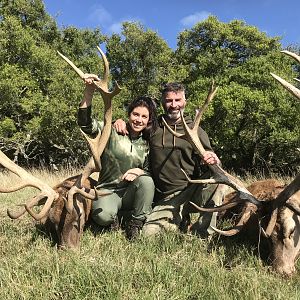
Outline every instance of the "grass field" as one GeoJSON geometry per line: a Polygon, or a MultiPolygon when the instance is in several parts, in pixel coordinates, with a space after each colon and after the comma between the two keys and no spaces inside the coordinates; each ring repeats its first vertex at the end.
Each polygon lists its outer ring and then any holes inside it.
{"type": "MultiPolygon", "coordinates": [[[[169,233],[153,238],[142,238],[132,243],[126,240],[122,231],[97,233],[89,228],[84,232],[80,249],[76,251],[58,251],[50,239],[41,229],[37,229],[32,219],[27,215],[18,220],[10,220],[6,214],[6,210],[26,201],[26,200],[37,191],[27,189],[11,194],[0,194],[1,209],[0,232],[0,299],[148,299],[184,299],[188,300],[205,299],[300,299],[300,270],[292,279],[285,279],[273,273],[270,269],[257,255],[257,245],[251,245],[239,238],[223,239],[216,237],[208,241],[191,235],[175,233],[169,233]]],[[[34,174],[52,185],[71,174],[52,175],[45,172],[34,174]]],[[[16,177],[1,173],[0,180],[7,185],[12,185],[16,181],[16,177]]]]}

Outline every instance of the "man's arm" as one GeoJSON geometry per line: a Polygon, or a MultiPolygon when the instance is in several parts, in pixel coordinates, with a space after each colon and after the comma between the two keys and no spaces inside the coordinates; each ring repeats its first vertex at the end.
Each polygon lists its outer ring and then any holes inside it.
{"type": "Polygon", "coordinates": [[[209,138],[206,132],[201,128],[200,127],[200,131],[198,131],[199,138],[205,150],[206,150],[204,154],[202,159],[205,164],[213,165],[215,164],[219,164],[221,163],[220,160],[216,154],[214,153],[210,143],[209,138]]]}
{"type": "Polygon", "coordinates": [[[119,133],[123,135],[127,135],[129,134],[126,126],[126,122],[125,121],[121,119],[117,119],[114,123],[113,126],[117,132],[118,133],[119,133]]]}

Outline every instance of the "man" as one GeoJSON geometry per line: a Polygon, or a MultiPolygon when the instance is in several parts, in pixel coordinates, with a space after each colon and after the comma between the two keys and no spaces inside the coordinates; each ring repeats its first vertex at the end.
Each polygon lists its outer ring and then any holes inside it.
{"type": "MultiPolygon", "coordinates": [[[[154,200],[154,207],[143,228],[143,232],[148,235],[156,234],[163,229],[181,229],[185,231],[190,222],[189,213],[194,211],[189,201],[202,205],[212,206],[221,204],[222,200],[222,189],[217,185],[189,184],[184,174],[181,169],[183,169],[190,178],[198,179],[201,178],[210,178],[210,172],[205,164],[219,164],[220,160],[213,151],[210,144],[209,139],[205,131],[199,127],[198,134],[206,152],[205,152],[202,161],[198,154],[194,151],[192,146],[188,141],[177,138],[166,128],[162,121],[162,116],[173,130],[179,133],[184,133],[183,126],[180,116],[180,111],[183,112],[186,105],[185,90],[183,85],[179,83],[168,83],[163,87],[162,94],[162,103],[165,114],[159,117],[159,127],[152,135],[150,139],[150,164],[151,174],[155,184],[156,190],[154,200]]],[[[216,214],[205,213],[201,214],[197,222],[192,226],[192,230],[197,231],[200,235],[205,236],[213,232],[208,225],[215,225],[216,221],[216,214]]],[[[192,126],[193,120],[186,115],[185,120],[188,126],[192,126]]],[[[118,122],[115,126],[118,131],[122,131],[118,122]]]]}

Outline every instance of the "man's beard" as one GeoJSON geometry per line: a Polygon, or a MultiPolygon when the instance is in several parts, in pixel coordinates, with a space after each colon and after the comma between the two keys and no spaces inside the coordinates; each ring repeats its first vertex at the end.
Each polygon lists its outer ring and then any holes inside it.
{"type": "MultiPolygon", "coordinates": [[[[169,110],[168,112],[167,110],[167,115],[170,120],[178,120],[180,117],[180,110],[177,110],[173,111],[169,110]]],[[[183,115],[184,109],[181,110],[181,111],[183,115]]]]}

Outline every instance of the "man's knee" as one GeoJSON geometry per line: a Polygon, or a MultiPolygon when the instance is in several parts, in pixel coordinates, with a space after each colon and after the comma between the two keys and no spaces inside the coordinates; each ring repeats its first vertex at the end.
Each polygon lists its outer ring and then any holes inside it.
{"type": "Polygon", "coordinates": [[[222,204],[224,200],[226,194],[229,193],[229,192],[231,188],[228,186],[224,184],[219,184],[213,195],[212,200],[216,206],[218,206],[222,204]]]}

